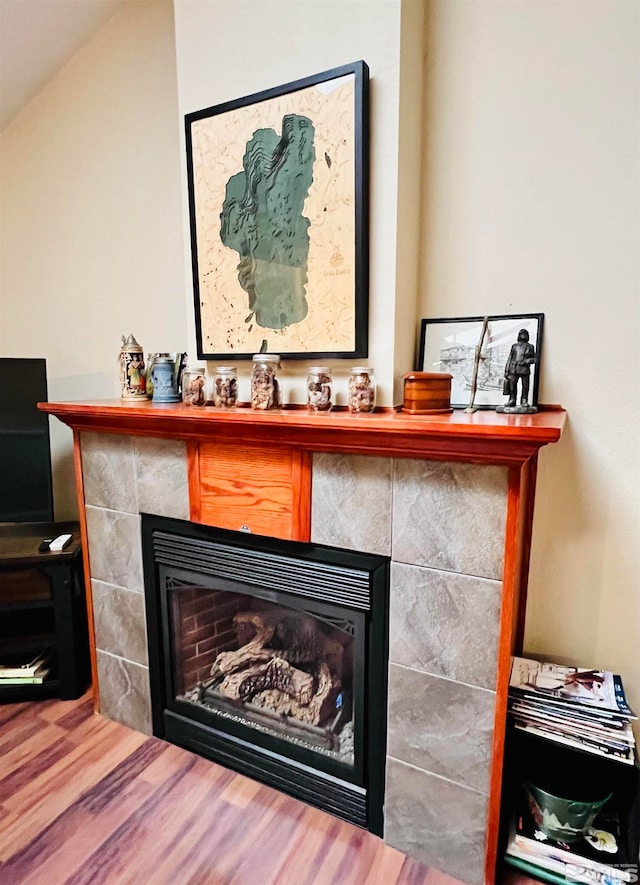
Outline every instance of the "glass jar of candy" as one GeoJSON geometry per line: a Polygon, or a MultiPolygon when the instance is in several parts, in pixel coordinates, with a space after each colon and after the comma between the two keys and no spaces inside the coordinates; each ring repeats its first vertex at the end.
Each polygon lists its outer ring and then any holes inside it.
{"type": "Polygon", "coordinates": [[[307,404],[310,411],[316,412],[329,411],[332,407],[332,377],[330,368],[326,366],[315,366],[309,368],[307,378],[307,404]]]}
{"type": "Polygon", "coordinates": [[[357,366],[352,368],[348,386],[349,390],[349,399],[348,403],[349,411],[353,413],[374,412],[376,397],[376,382],[372,368],[368,367],[357,366]]]}
{"type": "Polygon", "coordinates": [[[206,404],[206,372],[204,366],[187,366],[182,373],[181,382],[182,400],[186,405],[203,406],[206,404]]]}
{"type": "Polygon", "coordinates": [[[213,405],[219,408],[230,408],[235,407],[237,401],[238,385],[236,367],[230,366],[217,366],[215,374],[213,388],[213,405]]]}
{"type": "Polygon", "coordinates": [[[280,356],[273,354],[255,354],[253,358],[251,377],[251,408],[257,410],[270,410],[280,408],[281,403],[279,383],[277,377],[277,372],[280,368],[280,356]]]}

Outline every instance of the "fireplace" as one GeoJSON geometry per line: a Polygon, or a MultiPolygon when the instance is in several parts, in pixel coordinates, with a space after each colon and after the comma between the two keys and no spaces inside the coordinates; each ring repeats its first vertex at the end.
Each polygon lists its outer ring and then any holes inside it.
{"type": "Polygon", "coordinates": [[[383,831],[383,798],[387,699],[389,558],[300,542],[288,542],[142,513],[142,538],[153,727],[154,734],[267,784],[380,835],[383,831]]]}
{"type": "MultiPolygon", "coordinates": [[[[86,579],[89,594],[95,706],[102,714],[146,733],[153,733],[149,665],[158,659],[158,637],[149,648],[140,530],[141,512],[235,532],[249,525],[253,542],[275,552],[278,543],[290,541],[390,557],[388,675],[367,636],[371,664],[365,680],[388,678],[386,732],[379,741],[366,738],[361,753],[364,783],[342,775],[354,795],[366,791],[369,809],[379,808],[384,769],[384,841],[417,859],[473,885],[494,881],[498,849],[502,771],[510,656],[521,650],[530,544],[539,449],[559,439],[566,416],[559,408],[524,417],[458,411],[444,416],[409,416],[389,410],[365,415],[284,410],[281,414],[258,414],[249,409],[221,410],[110,401],[40,404],[73,428],[86,579]],[[371,748],[386,746],[386,758],[379,765],[371,748]]],[[[153,713],[164,721],[161,686],[154,680],[153,713]]],[[[366,714],[376,729],[375,698],[365,698],[366,714]]],[[[243,748],[243,738],[225,735],[227,742],[243,748]]],[[[260,748],[261,757],[271,760],[270,749],[260,748]]],[[[290,763],[306,774],[306,763],[290,763]]],[[[372,810],[366,825],[376,827],[372,810]]]]}

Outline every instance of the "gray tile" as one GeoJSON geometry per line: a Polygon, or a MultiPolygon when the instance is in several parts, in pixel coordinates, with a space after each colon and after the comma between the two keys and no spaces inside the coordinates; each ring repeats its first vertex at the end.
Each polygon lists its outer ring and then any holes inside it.
{"type": "Polygon", "coordinates": [[[388,757],[385,805],[385,822],[384,841],[419,861],[444,872],[470,885],[483,885],[486,823],[488,797],[388,757]]]}
{"type": "Polygon", "coordinates": [[[100,713],[104,716],[147,734],[152,734],[151,704],[150,697],[149,672],[147,668],[98,651],[97,656],[100,713]]]}
{"type": "Polygon", "coordinates": [[[83,432],[81,438],[82,467],[85,504],[133,513],[138,513],[138,506],[134,468],[133,437],[105,433],[83,432]]]}
{"type": "Polygon", "coordinates": [[[136,437],[134,445],[136,478],[140,511],[178,519],[189,519],[190,515],[186,450],[185,442],[180,441],[141,437],[136,437]]]}
{"type": "Polygon", "coordinates": [[[507,469],[502,467],[397,459],[394,463],[392,557],[395,561],[449,570],[465,574],[502,579],[504,535],[506,516],[507,469]]]}
{"type": "Polygon", "coordinates": [[[125,658],[141,665],[148,666],[148,655],[144,596],[139,592],[119,587],[96,580],[91,580],[96,644],[99,649],[125,658]]]}
{"type": "Polygon", "coordinates": [[[140,529],[140,516],[93,507],[86,507],[86,515],[91,577],[94,579],[141,592],[144,588],[143,580],[140,529]]]}
{"type": "Polygon", "coordinates": [[[389,645],[391,661],[431,673],[493,690],[496,683],[498,642],[500,619],[501,583],[442,571],[392,563],[391,576],[389,645]]]}
{"type": "Polygon", "coordinates": [[[389,556],[391,551],[392,461],[386,458],[322,453],[315,453],[313,459],[312,486],[312,519],[311,540],[315,543],[341,547],[389,556]]]}
{"type": "MultiPolygon", "coordinates": [[[[496,666],[506,495],[506,468],[315,453],[312,496],[312,542],[389,555],[393,552],[390,639],[389,731],[385,809],[385,840],[414,857],[474,885],[482,882],[496,666]]],[[[87,459],[90,471],[87,521],[98,648],[97,655],[101,713],[148,734],[152,730],[143,601],[143,584],[138,511],[189,519],[187,462],[184,443],[146,438],[131,440],[110,435],[85,434],[87,459]],[[102,486],[119,486],[109,496],[102,486]],[[109,452],[99,452],[104,441],[109,452]]]]}
{"type": "Polygon", "coordinates": [[[488,795],[493,736],[495,693],[391,664],[389,673],[388,736],[387,751],[390,756],[488,795]]]}

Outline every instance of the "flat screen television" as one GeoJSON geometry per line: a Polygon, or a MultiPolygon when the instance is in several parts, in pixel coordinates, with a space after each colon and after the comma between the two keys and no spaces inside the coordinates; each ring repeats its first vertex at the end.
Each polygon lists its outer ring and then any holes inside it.
{"type": "Polygon", "coordinates": [[[53,522],[52,473],[48,415],[36,409],[38,401],[47,401],[47,376],[45,359],[31,358],[0,358],[0,522],[53,522]]]}

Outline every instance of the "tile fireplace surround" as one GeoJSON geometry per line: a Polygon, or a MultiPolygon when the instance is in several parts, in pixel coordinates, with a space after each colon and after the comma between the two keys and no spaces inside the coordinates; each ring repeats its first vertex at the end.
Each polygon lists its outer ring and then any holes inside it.
{"type": "Polygon", "coordinates": [[[103,715],[150,734],[151,721],[139,514],[143,512],[238,529],[245,512],[247,524],[268,498],[277,498],[278,536],[391,556],[389,679],[384,840],[412,856],[473,885],[493,883],[498,849],[498,826],[510,655],[521,648],[537,458],[540,447],[559,440],[566,414],[557,408],[530,416],[505,416],[490,412],[421,417],[397,413],[309,415],[304,409],[259,415],[243,408],[230,414],[178,405],[113,402],[39,404],[74,429],[76,471],[90,608],[96,707],[103,715]],[[277,475],[272,489],[267,488],[275,458],[277,475]]]}

